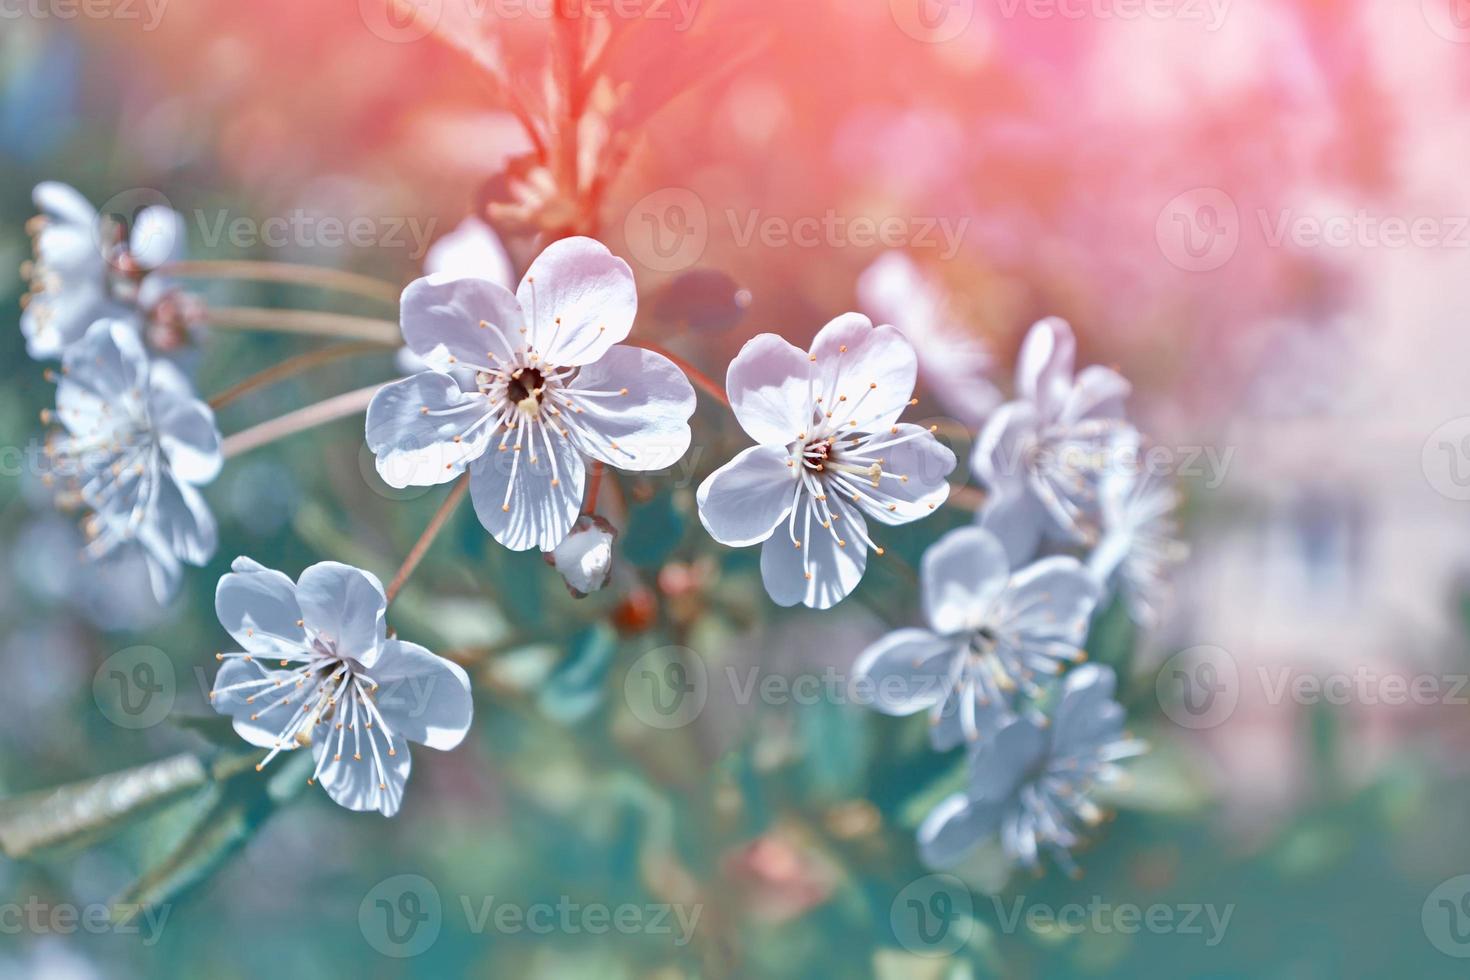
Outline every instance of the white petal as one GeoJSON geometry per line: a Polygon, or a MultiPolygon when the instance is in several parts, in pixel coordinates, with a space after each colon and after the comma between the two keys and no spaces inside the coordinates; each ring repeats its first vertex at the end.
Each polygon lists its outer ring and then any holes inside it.
{"type": "Polygon", "coordinates": [[[33,203],[41,213],[65,223],[85,226],[90,233],[99,213],[79,191],[69,185],[55,181],[43,181],[35,186],[32,192],[33,203]]]}
{"type": "Polygon", "coordinates": [[[1038,550],[1044,533],[1054,525],[1049,513],[1025,487],[989,496],[977,516],[977,523],[997,537],[1005,549],[1010,564],[1015,568],[1033,560],[1038,550]]]}
{"type": "Polygon", "coordinates": [[[901,423],[865,440],[866,445],[881,446],[870,454],[882,460],[883,476],[877,489],[885,496],[877,502],[867,503],[866,495],[862,500],[866,514],[884,524],[900,525],[929,516],[947,500],[950,492],[948,478],[956,467],[956,458],[952,450],[938,441],[931,431],[910,423],[901,423]]]}
{"type": "Polygon", "coordinates": [[[1016,572],[1010,580],[1011,604],[1026,611],[1011,620],[1008,628],[1032,640],[1044,639],[1079,648],[1085,640],[1090,619],[1100,594],[1100,585],[1076,559],[1070,556],[1052,556],[1038,561],[1016,572]]]}
{"type": "Polygon", "coordinates": [[[1121,419],[1125,416],[1124,402],[1131,392],[1131,384],[1113,369],[1093,364],[1080,372],[1062,407],[1059,420],[1068,424],[1090,419],[1121,419]]]}
{"type": "Polygon", "coordinates": [[[375,394],[367,410],[365,423],[366,443],[376,457],[376,469],[387,484],[396,488],[439,485],[455,478],[488,449],[496,431],[490,400],[481,394],[464,392],[452,376],[435,372],[426,372],[385,385],[375,394]]]}
{"type": "Polygon", "coordinates": [[[159,473],[150,511],[138,533],[139,537],[151,551],[163,548],[186,564],[201,567],[212,558],[218,543],[217,525],[202,495],[193,485],[177,480],[166,471],[159,473]]]}
{"type": "Polygon", "coordinates": [[[832,320],[817,334],[811,349],[818,392],[824,399],[823,408],[835,412],[833,422],[857,421],[857,431],[883,430],[894,425],[912,398],[917,374],[917,358],[912,346],[899,330],[889,325],[874,327],[867,317],[854,313],[847,313],[832,320]],[[838,400],[844,396],[849,400],[845,407],[838,400]]]}
{"type": "Polygon", "coordinates": [[[386,642],[371,677],[379,686],[374,700],[391,730],[397,735],[439,750],[452,749],[462,741],[470,726],[473,710],[468,675],[459,665],[437,656],[422,646],[391,639],[386,642]]]}
{"type": "Polygon", "coordinates": [[[787,450],[781,446],[767,445],[750,447],[705,479],[697,491],[698,512],[703,525],[715,540],[733,547],[742,547],[765,540],[788,515],[793,504],[796,487],[793,467],[786,464],[792,459],[787,450]]]}
{"type": "Polygon", "coordinates": [[[415,280],[406,287],[400,300],[400,320],[405,343],[420,357],[431,358],[441,344],[454,363],[483,367],[493,366],[497,360],[510,361],[515,351],[525,349],[529,337],[521,331],[526,327],[526,317],[513,295],[503,286],[483,279],[431,276],[415,280]]]}
{"type": "Polygon", "coordinates": [[[303,616],[296,600],[295,585],[288,576],[278,571],[267,569],[246,559],[237,559],[233,571],[221,577],[216,590],[216,612],[221,624],[245,651],[266,654],[303,649],[307,642],[304,628],[298,623],[303,616]]]}
{"type": "Polygon", "coordinates": [[[129,252],[143,269],[153,269],[182,256],[185,252],[186,236],[183,216],[172,209],[161,205],[154,205],[142,209],[136,217],[130,235],[129,252]]]}
{"type": "Polygon", "coordinates": [[[980,743],[970,758],[969,794],[972,800],[1003,803],[1011,799],[1018,787],[1038,769],[1047,752],[1049,743],[1047,731],[1030,718],[1022,717],[1005,726],[991,738],[980,743]]]}
{"type": "Polygon", "coordinates": [[[1009,562],[1001,542],[985,528],[972,526],[951,531],[928,549],[923,556],[921,567],[922,599],[927,619],[937,633],[950,634],[977,628],[991,604],[1005,589],[1009,578],[1009,562]]]}
{"type": "Polygon", "coordinates": [[[393,740],[394,755],[389,756],[382,740],[378,739],[378,757],[385,771],[381,775],[365,736],[363,740],[360,759],[355,759],[349,750],[353,744],[350,735],[345,742],[340,760],[335,758],[336,737],[323,738],[313,743],[314,758],[319,759],[324,752],[332,752],[334,757],[323,765],[320,777],[321,784],[331,798],[346,809],[361,812],[376,811],[387,817],[395,816],[400,807],[411,768],[411,758],[407,742],[400,737],[393,740]]]}
{"type": "Polygon", "coordinates": [[[623,470],[648,471],[664,469],[674,465],[688,449],[692,437],[689,422],[695,407],[695,393],[685,374],[664,355],[629,346],[614,346],[599,360],[582,368],[561,400],[582,411],[576,414],[569,428],[579,434],[579,446],[585,454],[623,470]],[[582,429],[590,430],[591,438],[580,438],[582,429]],[[578,392],[596,393],[579,397],[578,392]]]}
{"type": "Polygon", "coordinates": [[[1043,420],[1049,422],[1058,416],[1072,387],[1075,358],[1075,339],[1069,324],[1060,318],[1049,317],[1033,325],[1024,340],[1017,361],[1016,388],[1019,398],[1032,402],[1043,420]]]}
{"type": "Polygon", "coordinates": [[[142,390],[148,376],[149,359],[136,330],[126,320],[106,319],[92,324],[82,338],[68,348],[63,359],[66,380],[110,401],[125,393],[142,390]]]}
{"type": "Polygon", "coordinates": [[[150,370],[150,416],[161,447],[175,476],[195,485],[208,483],[216,477],[222,467],[221,437],[212,408],[194,396],[193,388],[177,367],[166,361],[157,361],[150,370]]]}
{"type": "MultiPolygon", "coordinates": [[[[769,595],[778,605],[791,606],[799,603],[815,609],[827,609],[839,602],[854,590],[861,580],[866,566],[867,550],[859,535],[849,528],[855,524],[860,532],[866,533],[866,525],[860,513],[849,509],[835,527],[846,543],[840,547],[831,530],[821,527],[816,512],[812,513],[811,532],[801,548],[796,548],[787,534],[777,533],[768,538],[762,548],[761,562],[762,578],[769,595]]],[[[813,506],[809,495],[804,494],[795,509],[796,533],[801,537],[807,512],[813,506]]]]}
{"type": "Polygon", "coordinates": [[[923,629],[907,628],[892,632],[865,650],[853,667],[855,689],[878,711],[891,715],[908,715],[943,703],[948,696],[950,670],[954,655],[963,655],[954,642],[923,629]]]}
{"type": "Polygon", "coordinates": [[[752,439],[762,444],[787,445],[812,427],[815,392],[811,382],[811,363],[808,355],[776,334],[759,334],[746,343],[728,367],[726,385],[733,412],[741,426],[752,439]]]}
{"type": "MultiPolygon", "coordinates": [[[[211,705],[218,712],[232,717],[234,730],[249,744],[262,748],[275,748],[278,743],[278,738],[300,706],[294,697],[291,704],[272,704],[283,697],[296,682],[296,678],[290,670],[268,668],[259,661],[248,662],[241,658],[231,658],[224,661],[216,675],[212,691],[211,705]],[[273,683],[257,684],[251,682],[269,678],[273,683]],[[232,691],[227,688],[245,684],[251,684],[232,691]]],[[[298,745],[293,741],[281,745],[283,751],[294,750],[298,745]]]]}
{"type": "Polygon", "coordinates": [[[603,356],[610,347],[623,341],[631,330],[637,310],[637,292],[630,266],[594,239],[576,236],[552,243],[533,262],[515,293],[531,324],[531,344],[546,363],[560,367],[590,364],[603,356]]]}
{"type": "Polygon", "coordinates": [[[958,864],[970,850],[998,830],[1000,811],[995,806],[971,803],[963,793],[948,796],[931,811],[916,831],[920,855],[925,864],[933,868],[947,868],[958,864]]]}
{"type": "Polygon", "coordinates": [[[582,456],[566,437],[549,433],[555,456],[548,456],[542,425],[523,425],[518,433],[502,433],[499,441],[471,465],[471,495],[479,520],[498,542],[511,550],[553,550],[567,534],[580,511],[585,479],[585,463],[582,456]],[[517,437],[523,440],[519,453],[514,448],[517,437]]]}
{"type": "Polygon", "coordinates": [[[386,636],[385,618],[387,602],[380,582],[375,576],[361,569],[335,562],[321,562],[307,568],[301,575],[297,586],[296,595],[306,627],[313,636],[333,645],[338,655],[354,658],[370,669],[376,663],[386,636]]]}
{"type": "Polygon", "coordinates": [[[504,245],[487,222],[471,216],[464,218],[456,228],[433,243],[425,256],[424,267],[426,274],[453,278],[481,278],[499,284],[509,289],[514,280],[512,264],[504,245]]]}

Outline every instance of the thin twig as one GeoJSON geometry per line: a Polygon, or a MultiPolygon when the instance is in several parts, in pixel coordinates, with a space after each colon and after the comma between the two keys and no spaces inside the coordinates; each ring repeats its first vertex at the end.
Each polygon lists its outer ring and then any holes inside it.
{"type": "Polygon", "coordinates": [[[599,460],[593,460],[592,470],[587,483],[583,513],[590,515],[594,513],[596,508],[599,492],[603,477],[604,464],[599,460]]]}
{"type": "Polygon", "coordinates": [[[950,493],[945,502],[949,506],[970,511],[977,511],[986,503],[987,495],[982,491],[973,487],[952,485],[950,493]]]}
{"type": "Polygon", "coordinates": [[[458,481],[432,517],[429,523],[411,550],[386,590],[387,601],[391,603],[417,567],[440,532],[453,514],[469,488],[470,475],[466,472],[458,481]]]}
{"type": "Polygon", "coordinates": [[[321,401],[252,427],[226,438],[222,445],[222,454],[227,460],[280,439],[364,411],[377,391],[383,387],[382,382],[321,401]]]}
{"type": "Polygon", "coordinates": [[[297,355],[245,378],[221,392],[209,400],[209,405],[215,409],[219,409],[252,391],[272,384],[331,361],[365,353],[381,352],[382,348],[377,344],[365,342],[329,346],[297,355]]]}
{"type": "Polygon", "coordinates": [[[189,278],[206,278],[291,283],[338,290],[396,305],[402,290],[392,283],[359,274],[326,267],[282,262],[244,260],[189,260],[169,263],[161,267],[159,271],[170,276],[189,278]]]}
{"type": "Polygon", "coordinates": [[[356,339],[387,346],[401,346],[403,342],[399,324],[390,320],[317,311],[240,307],[209,307],[206,322],[211,328],[257,330],[356,339]]]}

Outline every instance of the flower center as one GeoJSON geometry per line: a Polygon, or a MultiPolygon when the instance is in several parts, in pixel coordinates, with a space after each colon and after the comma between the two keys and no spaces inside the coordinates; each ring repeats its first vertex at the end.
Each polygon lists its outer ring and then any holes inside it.
{"type": "Polygon", "coordinates": [[[546,384],[546,378],[539,369],[528,367],[516,370],[511,376],[506,386],[506,397],[515,404],[518,410],[534,418],[539,412],[542,393],[546,384]]]}

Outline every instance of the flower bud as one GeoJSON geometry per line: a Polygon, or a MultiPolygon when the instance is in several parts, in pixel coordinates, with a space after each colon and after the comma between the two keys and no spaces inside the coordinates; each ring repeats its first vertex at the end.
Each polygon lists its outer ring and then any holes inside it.
{"type": "Polygon", "coordinates": [[[581,515],[558,547],[543,556],[562,576],[573,597],[582,598],[606,586],[610,577],[613,558],[613,548],[617,533],[616,529],[604,519],[595,515],[581,515]]]}

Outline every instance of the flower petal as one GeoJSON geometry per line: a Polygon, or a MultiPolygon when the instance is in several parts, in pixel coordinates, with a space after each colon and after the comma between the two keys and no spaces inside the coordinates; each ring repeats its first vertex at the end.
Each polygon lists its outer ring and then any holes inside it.
{"type": "Polygon", "coordinates": [[[472,216],[463,219],[456,228],[434,242],[425,254],[424,267],[427,274],[451,278],[478,278],[497,283],[509,289],[514,279],[512,263],[504,245],[487,222],[472,216]]]}
{"type": "MultiPolygon", "coordinates": [[[[882,495],[873,501],[865,494],[859,500],[866,514],[884,524],[900,525],[929,516],[947,500],[951,489],[947,479],[956,467],[956,458],[952,450],[938,441],[931,431],[910,423],[901,423],[867,439],[856,448],[863,458],[882,459],[882,474],[876,492],[882,495]],[[863,445],[874,447],[870,453],[863,445]]],[[[859,489],[874,490],[866,481],[859,489]]]]}
{"type": "Polygon", "coordinates": [[[969,851],[999,830],[1001,810],[994,805],[973,803],[961,792],[945,798],[926,817],[916,833],[920,855],[925,864],[933,868],[948,868],[958,864],[969,851]]]}
{"type": "Polygon", "coordinates": [[[587,455],[623,470],[644,471],[666,469],[685,455],[692,437],[689,421],[695,409],[695,393],[687,377],[672,361],[660,354],[636,347],[613,346],[601,359],[584,367],[560,397],[579,411],[569,428],[576,435],[580,449],[587,455]]]}
{"type": "Polygon", "coordinates": [[[703,481],[696,494],[700,521],[715,540],[732,547],[742,547],[765,540],[788,515],[795,499],[796,487],[790,453],[783,447],[771,445],[749,447],[703,481]]]}
{"type": "Polygon", "coordinates": [[[301,575],[297,585],[296,596],[309,635],[332,646],[339,655],[355,659],[369,669],[376,663],[386,637],[385,619],[387,603],[380,581],[369,572],[337,562],[327,561],[310,566],[301,575]]]}
{"type": "Polygon", "coordinates": [[[1025,487],[1007,490],[1005,495],[996,494],[989,497],[977,515],[978,525],[992,533],[1001,541],[1012,568],[1021,566],[1035,558],[1045,532],[1054,525],[1049,512],[1025,487]]]}
{"type": "Polygon", "coordinates": [[[362,745],[360,760],[346,750],[352,743],[349,736],[339,759],[335,756],[336,738],[324,738],[313,743],[313,756],[319,760],[324,752],[332,752],[333,756],[322,767],[319,779],[324,789],[335,802],[347,809],[360,812],[377,811],[386,817],[393,817],[399,810],[411,768],[411,758],[407,742],[400,737],[392,740],[394,754],[389,757],[380,739],[376,760],[367,744],[362,745]],[[379,761],[384,768],[381,774],[378,768],[379,761]]]}
{"type": "Polygon", "coordinates": [[[854,682],[872,707],[885,714],[903,716],[944,703],[949,694],[951,665],[954,657],[963,654],[954,641],[945,639],[923,629],[907,628],[892,632],[869,647],[860,655],[853,668],[854,682]]]}
{"type": "Polygon", "coordinates": [[[527,343],[525,315],[513,295],[503,286],[485,279],[430,276],[415,280],[406,287],[400,301],[400,321],[405,343],[415,354],[431,359],[442,344],[452,363],[489,368],[496,359],[507,361],[527,343]]]}
{"type": "Polygon", "coordinates": [[[386,642],[371,677],[379,686],[374,702],[394,734],[435,749],[446,750],[456,747],[468,732],[473,713],[469,677],[459,665],[437,656],[422,646],[392,639],[386,642]]]}
{"type": "Polygon", "coordinates": [[[1072,556],[1052,556],[1038,561],[1015,573],[1010,580],[1010,605],[1025,611],[1011,619],[1009,630],[1021,634],[1030,642],[1060,643],[1080,649],[1085,640],[1090,619],[1100,594],[1099,582],[1072,556]]]}
{"type": "Polygon", "coordinates": [[[979,743],[970,759],[969,797],[976,801],[987,801],[1003,804],[1012,799],[1017,789],[1038,767],[1047,753],[1049,743],[1047,731],[1031,718],[1021,717],[1000,729],[992,738],[979,743]]]}
{"type": "MultiPolygon", "coordinates": [[[[148,376],[149,360],[138,333],[128,322],[117,319],[104,319],[92,324],[81,338],[68,348],[63,359],[65,387],[75,386],[106,403],[111,403],[124,394],[141,390],[148,376]]],[[[58,391],[58,407],[62,408],[61,395],[58,391]]]]}
{"type": "Polygon", "coordinates": [[[63,223],[84,226],[90,234],[99,213],[82,194],[70,185],[56,181],[43,181],[35,186],[32,192],[33,203],[41,213],[63,223]]]}
{"type": "Polygon", "coordinates": [[[192,484],[180,481],[165,471],[158,474],[154,495],[150,503],[150,512],[139,529],[138,536],[150,551],[162,548],[189,565],[202,566],[212,558],[218,544],[217,524],[203,496],[192,484]]]}
{"type": "Polygon", "coordinates": [[[842,519],[843,525],[856,525],[855,531],[845,526],[839,529],[845,536],[845,545],[840,545],[831,530],[821,527],[809,495],[803,494],[795,509],[795,525],[798,536],[802,534],[807,516],[811,512],[810,532],[801,548],[796,548],[786,534],[776,534],[767,539],[762,549],[761,560],[762,578],[769,595],[778,605],[791,606],[799,603],[814,609],[827,609],[838,603],[855,589],[864,574],[867,558],[867,549],[861,538],[866,535],[866,525],[860,513],[849,509],[842,519]]]}
{"type": "Polygon", "coordinates": [[[1113,369],[1097,365],[1092,365],[1082,370],[1070,390],[1059,414],[1059,420],[1066,423],[1075,423],[1090,419],[1122,419],[1125,415],[1123,403],[1131,392],[1131,384],[1113,369]]]}
{"type": "Polygon", "coordinates": [[[464,392],[452,376],[435,372],[426,372],[385,385],[375,394],[367,410],[365,425],[367,446],[375,455],[377,471],[386,483],[396,488],[439,485],[455,478],[474,460],[486,452],[497,430],[489,400],[481,394],[464,392]]]}
{"type": "Polygon", "coordinates": [[[581,454],[568,438],[552,433],[549,438],[554,453],[546,452],[547,431],[542,424],[526,423],[515,434],[503,433],[500,441],[471,465],[471,495],[479,520],[500,544],[513,550],[553,550],[567,534],[580,511],[585,479],[585,464],[581,454]],[[519,450],[515,449],[517,438],[525,440],[519,450]]]}
{"type": "Polygon", "coordinates": [[[848,312],[832,320],[818,333],[811,348],[818,394],[823,397],[826,410],[834,412],[833,422],[844,425],[855,420],[857,431],[876,431],[893,427],[913,396],[917,372],[917,357],[913,347],[897,328],[887,325],[875,327],[866,316],[848,312]],[[839,400],[845,397],[848,401],[844,411],[839,400]]]}
{"type": "MultiPolygon", "coordinates": [[[[210,700],[215,711],[232,717],[234,730],[249,744],[262,748],[276,748],[280,736],[300,705],[295,703],[275,704],[296,680],[298,676],[289,670],[268,668],[258,660],[247,661],[242,658],[231,658],[224,661],[216,675],[210,700]]],[[[296,749],[296,743],[291,742],[281,746],[284,752],[296,749]]]]}
{"type": "Polygon", "coordinates": [[[1010,573],[1009,562],[1003,546],[996,536],[984,528],[973,526],[950,531],[924,553],[921,565],[922,599],[926,617],[935,631],[941,634],[952,634],[976,628],[990,605],[1006,588],[1010,573]]]}
{"type": "Polygon", "coordinates": [[[191,385],[179,369],[170,362],[158,361],[153,364],[150,373],[150,414],[159,443],[175,476],[187,482],[198,485],[212,481],[222,469],[221,437],[212,408],[196,398],[191,385]]]}
{"type": "Polygon", "coordinates": [[[132,258],[144,269],[151,270],[182,256],[185,252],[186,234],[183,216],[172,209],[162,205],[154,205],[141,209],[133,223],[128,247],[132,258]]]}
{"type": "Polygon", "coordinates": [[[303,649],[307,644],[306,632],[301,624],[302,614],[296,599],[296,586],[288,576],[278,571],[267,569],[248,559],[236,558],[231,572],[221,577],[216,589],[216,612],[221,624],[245,651],[267,655],[303,649]]]}
{"type": "Polygon", "coordinates": [[[1070,325],[1058,317],[1048,317],[1032,325],[1024,341],[1017,358],[1016,389],[1019,398],[1033,403],[1041,419],[1048,422],[1057,418],[1072,387],[1076,344],[1070,325]]]}
{"type": "Polygon", "coordinates": [[[733,412],[745,432],[758,443],[784,446],[794,441],[813,425],[814,393],[811,380],[812,367],[808,355],[776,334],[759,334],[746,343],[728,367],[726,385],[733,412]]]}
{"type": "Polygon", "coordinates": [[[601,358],[610,347],[623,341],[631,330],[637,310],[637,292],[630,266],[593,238],[571,237],[552,243],[533,262],[515,293],[530,322],[530,343],[546,363],[559,367],[591,364],[601,358]]]}

